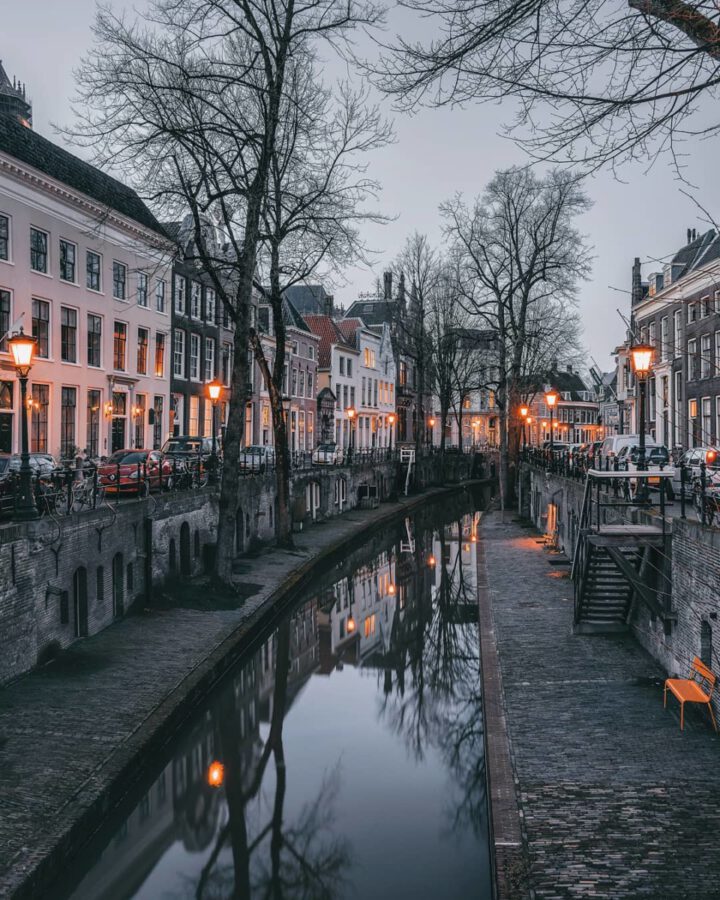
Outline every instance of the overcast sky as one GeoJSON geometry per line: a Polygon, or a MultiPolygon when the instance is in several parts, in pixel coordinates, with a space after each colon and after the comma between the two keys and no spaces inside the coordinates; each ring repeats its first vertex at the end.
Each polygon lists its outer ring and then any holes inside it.
{"type": "MultiPolygon", "coordinates": [[[[398,217],[391,224],[369,228],[368,241],[380,252],[374,270],[377,274],[396,256],[408,234],[415,230],[427,233],[435,242],[440,240],[438,205],[458,190],[471,197],[481,191],[496,169],[526,160],[521,151],[499,134],[501,123],[508,120],[510,110],[497,106],[478,106],[462,110],[426,110],[412,117],[393,113],[388,102],[387,114],[393,116],[398,141],[373,157],[370,172],[383,184],[381,211],[398,217]]],[[[595,257],[591,279],[580,289],[580,306],[585,327],[584,340],[591,357],[605,370],[611,368],[611,351],[624,337],[624,326],[615,308],[628,312],[629,297],[610,288],[629,289],[632,258],[640,256],[644,276],[662,266],[653,260],[662,260],[685,243],[686,228],[708,229],[694,203],[679,192],[681,187],[669,165],[661,160],[648,172],[639,166],[623,170],[624,184],[605,173],[594,177],[586,185],[595,206],[579,223],[593,244],[595,257]]],[[[8,74],[26,82],[32,102],[35,130],[56,141],[51,123],[69,123],[71,116],[69,100],[74,90],[73,69],[93,38],[90,30],[96,0],[29,0],[23,3],[3,4],[3,32],[0,41],[0,57],[8,74]]],[[[701,203],[714,215],[718,210],[720,195],[716,162],[718,139],[688,148],[686,177],[696,185],[701,203]]],[[[336,291],[337,300],[346,304],[360,291],[372,289],[375,280],[372,272],[352,271],[349,285],[336,291]]],[[[391,28],[407,31],[404,11],[391,19],[391,28]]],[[[116,0],[116,6],[133,6],[116,0]]]]}

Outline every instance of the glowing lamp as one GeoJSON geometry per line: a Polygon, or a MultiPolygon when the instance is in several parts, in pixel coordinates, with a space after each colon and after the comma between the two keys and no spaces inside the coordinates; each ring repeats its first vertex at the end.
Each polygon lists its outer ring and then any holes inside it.
{"type": "Polygon", "coordinates": [[[207,772],[207,781],[210,786],[214,788],[218,788],[221,787],[224,781],[224,765],[218,761],[213,761],[209,766],[207,772]]]}
{"type": "Polygon", "coordinates": [[[348,634],[355,632],[356,628],[356,624],[354,619],[352,615],[349,615],[347,622],[347,630],[348,634]]]}
{"type": "Polygon", "coordinates": [[[545,399],[547,404],[551,409],[555,407],[557,403],[559,395],[553,388],[549,388],[545,393],[545,399]]]}
{"type": "Polygon", "coordinates": [[[347,417],[352,421],[355,417],[356,413],[356,411],[354,407],[350,406],[346,410],[347,417]]]}
{"type": "Polygon", "coordinates": [[[429,555],[429,556],[427,560],[427,565],[432,568],[436,565],[436,560],[433,554],[429,555]]]}
{"type": "Polygon", "coordinates": [[[432,428],[436,425],[435,424],[436,421],[434,417],[430,417],[429,422],[430,427],[432,428]]]}
{"type": "Polygon", "coordinates": [[[7,342],[10,347],[15,368],[20,377],[27,377],[32,364],[34,350],[36,342],[33,337],[25,335],[21,326],[19,332],[8,339],[7,342]]]}
{"type": "Polygon", "coordinates": [[[641,380],[647,377],[651,367],[654,348],[650,345],[642,344],[631,346],[630,351],[632,359],[632,365],[635,375],[641,380]]]}
{"type": "Polygon", "coordinates": [[[388,594],[392,596],[394,596],[396,592],[396,588],[394,584],[392,583],[391,582],[388,586],[388,594]]]}
{"type": "Polygon", "coordinates": [[[525,419],[528,415],[528,411],[529,411],[527,406],[524,405],[520,407],[520,416],[525,419]]]}
{"type": "Polygon", "coordinates": [[[208,391],[208,395],[212,403],[215,404],[219,399],[222,387],[220,383],[216,380],[211,381],[207,387],[208,391]]]}
{"type": "Polygon", "coordinates": [[[392,427],[395,423],[396,419],[396,415],[394,413],[390,413],[388,416],[388,422],[392,427]]]}

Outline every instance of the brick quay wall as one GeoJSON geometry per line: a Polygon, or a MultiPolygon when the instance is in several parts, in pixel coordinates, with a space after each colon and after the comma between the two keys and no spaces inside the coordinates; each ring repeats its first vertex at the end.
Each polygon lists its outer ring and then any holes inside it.
{"type": "MultiPolygon", "coordinates": [[[[720,529],[680,518],[679,499],[667,511],[672,515],[669,554],[670,595],[667,603],[677,619],[666,624],[641,602],[635,604],[630,624],[634,636],[669,673],[685,676],[694,656],[710,657],[715,672],[720,675],[720,625],[717,620],[720,609],[720,529]]],[[[519,477],[519,510],[522,517],[528,519],[571,559],[577,537],[585,484],[523,463],[519,477]]],[[[653,521],[654,515],[633,511],[638,522],[653,521]]],[[[713,706],[720,714],[720,697],[713,706]]]]}
{"type": "MultiPolygon", "coordinates": [[[[153,592],[177,580],[205,572],[213,559],[217,520],[217,489],[208,488],[154,495],[142,500],[124,499],[116,506],[108,505],[68,516],[46,517],[27,523],[7,523],[0,528],[0,685],[7,682],[53,657],[81,637],[99,632],[135,606],[152,604],[153,592]]],[[[295,531],[312,526],[313,520],[326,520],[357,506],[361,486],[376,485],[381,501],[404,489],[406,470],[392,461],[302,471],[293,476],[291,487],[291,512],[295,531]]],[[[235,547],[238,558],[273,541],[276,500],[274,474],[246,476],[241,482],[236,511],[235,547]]],[[[474,463],[471,457],[434,455],[420,460],[414,478],[414,489],[466,480],[474,463]]]]}

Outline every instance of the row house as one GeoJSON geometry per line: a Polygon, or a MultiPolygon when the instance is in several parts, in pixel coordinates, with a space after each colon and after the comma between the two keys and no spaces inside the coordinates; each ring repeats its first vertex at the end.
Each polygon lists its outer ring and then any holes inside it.
{"type": "MultiPolygon", "coordinates": [[[[283,394],[287,404],[287,416],[288,440],[291,452],[304,452],[313,450],[317,441],[316,419],[317,415],[318,363],[320,340],[288,299],[283,297],[282,313],[286,336],[286,359],[283,382],[283,394]]],[[[254,397],[252,416],[253,425],[252,443],[271,446],[274,442],[269,394],[256,366],[255,376],[257,387],[254,397]]],[[[258,319],[265,355],[272,367],[275,351],[275,338],[270,307],[261,296],[258,311],[258,319]]]]}
{"type": "Polygon", "coordinates": [[[338,320],[338,327],[348,343],[359,351],[356,381],[358,403],[356,411],[355,446],[359,449],[378,447],[388,447],[394,438],[394,428],[388,417],[395,412],[395,363],[389,327],[387,323],[369,328],[357,317],[338,320]]]}
{"type": "MultiPolygon", "coordinates": [[[[632,322],[634,338],[655,346],[652,371],[648,383],[646,413],[649,433],[666,446],[684,449],[718,444],[720,440],[720,238],[713,229],[700,236],[688,229],[687,242],[660,271],[650,274],[646,282],[641,281],[639,258],[634,261],[632,281],[632,322]]],[[[634,402],[631,407],[633,431],[637,429],[637,408],[634,402]]],[[[635,395],[635,387],[628,373],[628,394],[635,395]]]]}
{"type": "Polygon", "coordinates": [[[173,248],[158,222],[134,191],[37,134],[16,118],[3,115],[0,127],[0,451],[18,452],[20,445],[19,393],[6,337],[21,327],[36,338],[35,360],[29,377],[30,450],[69,458],[85,448],[91,456],[103,456],[123,447],[159,447],[168,430],[169,351],[171,338],[170,279],[173,248]]]}
{"type": "Polygon", "coordinates": [[[567,365],[565,370],[554,370],[535,380],[537,386],[533,398],[529,403],[531,423],[526,429],[527,444],[538,445],[550,440],[551,430],[550,408],[546,405],[544,389],[547,383],[559,394],[552,417],[553,423],[552,429],[554,442],[567,445],[594,442],[604,436],[604,428],[599,419],[599,406],[594,391],[589,389],[584,381],[571,365],[567,365]]]}
{"type": "MultiPolygon", "coordinates": [[[[347,449],[350,445],[353,434],[353,421],[347,410],[357,409],[357,376],[359,372],[360,358],[360,351],[347,341],[337,323],[328,315],[308,314],[303,317],[310,330],[318,339],[318,352],[317,385],[323,398],[327,398],[327,389],[331,392],[335,400],[333,438],[338,445],[347,449]]],[[[323,434],[329,431],[328,424],[323,421],[322,428],[323,434]]]]}

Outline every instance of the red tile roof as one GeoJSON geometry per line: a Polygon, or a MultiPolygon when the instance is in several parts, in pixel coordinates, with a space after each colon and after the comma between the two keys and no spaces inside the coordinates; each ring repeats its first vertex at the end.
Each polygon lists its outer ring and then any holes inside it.
{"type": "Polygon", "coordinates": [[[358,349],[357,332],[358,328],[364,327],[361,319],[357,318],[345,318],[338,321],[337,325],[346,341],[352,346],[358,349]]]}
{"type": "Polygon", "coordinates": [[[336,324],[332,318],[326,315],[312,314],[305,314],[303,317],[311,332],[318,336],[320,340],[318,359],[319,368],[329,368],[331,363],[331,346],[335,344],[351,348],[336,324]]]}

